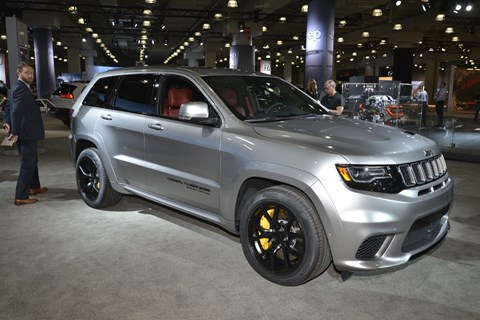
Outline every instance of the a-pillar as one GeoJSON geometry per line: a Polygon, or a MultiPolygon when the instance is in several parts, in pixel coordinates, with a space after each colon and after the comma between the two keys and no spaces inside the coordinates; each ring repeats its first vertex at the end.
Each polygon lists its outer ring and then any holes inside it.
{"type": "Polygon", "coordinates": [[[245,32],[241,33],[233,33],[233,40],[230,49],[229,65],[230,69],[239,69],[247,71],[254,71],[255,67],[255,57],[252,36],[250,32],[245,32]]]}
{"type": "Polygon", "coordinates": [[[56,90],[56,81],[54,63],[54,53],[52,39],[52,32],[51,28],[39,27],[34,29],[34,45],[35,67],[36,74],[37,96],[39,98],[49,98],[51,94],[56,90]]]}
{"type": "Polygon", "coordinates": [[[305,85],[311,77],[316,80],[319,87],[323,87],[323,82],[333,77],[333,59],[335,19],[335,0],[312,0],[309,4],[307,20],[306,41],[305,79],[305,85]]]}

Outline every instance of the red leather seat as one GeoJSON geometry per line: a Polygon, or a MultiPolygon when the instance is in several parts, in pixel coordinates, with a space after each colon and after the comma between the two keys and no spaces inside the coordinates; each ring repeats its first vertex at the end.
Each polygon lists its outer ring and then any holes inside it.
{"type": "Polygon", "coordinates": [[[238,101],[236,92],[232,89],[225,89],[220,92],[220,94],[224,99],[228,107],[234,109],[238,112],[245,116],[246,114],[245,109],[238,104],[238,101]]]}
{"type": "Polygon", "coordinates": [[[182,104],[188,102],[192,101],[192,93],[191,89],[187,88],[172,88],[168,90],[166,105],[164,109],[164,115],[170,117],[178,117],[179,109],[182,104]]]}

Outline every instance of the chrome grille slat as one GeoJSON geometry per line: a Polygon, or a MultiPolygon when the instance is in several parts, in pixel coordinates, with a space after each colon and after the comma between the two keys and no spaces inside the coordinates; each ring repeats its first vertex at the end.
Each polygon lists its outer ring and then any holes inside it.
{"type": "Polygon", "coordinates": [[[438,156],[419,162],[405,164],[398,166],[398,171],[402,177],[405,186],[410,187],[417,185],[421,185],[430,182],[439,178],[447,172],[447,168],[445,160],[442,154],[438,156]]]}

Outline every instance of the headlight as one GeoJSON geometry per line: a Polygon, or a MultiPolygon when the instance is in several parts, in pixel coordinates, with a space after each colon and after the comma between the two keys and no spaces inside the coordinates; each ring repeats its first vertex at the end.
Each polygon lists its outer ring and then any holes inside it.
{"type": "Polygon", "coordinates": [[[376,192],[393,193],[397,193],[404,189],[404,185],[400,176],[394,166],[379,166],[357,165],[345,165],[337,164],[337,169],[344,182],[350,187],[354,189],[358,189],[376,192]]]}

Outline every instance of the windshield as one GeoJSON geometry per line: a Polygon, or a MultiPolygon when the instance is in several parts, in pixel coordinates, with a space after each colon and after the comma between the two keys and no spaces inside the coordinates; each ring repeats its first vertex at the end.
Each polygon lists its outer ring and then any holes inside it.
{"type": "Polygon", "coordinates": [[[205,76],[204,79],[232,111],[238,117],[243,120],[252,121],[264,121],[283,120],[287,118],[297,117],[314,116],[328,113],[320,105],[317,101],[304,94],[301,90],[286,82],[276,78],[257,76],[205,76]]]}

